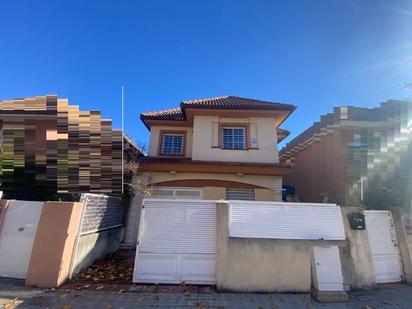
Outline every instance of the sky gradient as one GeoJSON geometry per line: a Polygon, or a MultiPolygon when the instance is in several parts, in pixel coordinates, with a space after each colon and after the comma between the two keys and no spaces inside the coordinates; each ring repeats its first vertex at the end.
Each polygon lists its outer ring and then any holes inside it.
{"type": "Polygon", "coordinates": [[[125,86],[125,130],[136,142],[147,143],[149,133],[139,119],[140,112],[177,107],[181,100],[227,95],[241,96],[271,101],[295,104],[299,107],[282,126],[293,132],[286,142],[304,130],[335,106],[348,105],[371,107],[389,99],[412,98],[412,84],[408,89],[407,84],[412,82],[412,1],[357,1],[341,0],[319,1],[123,1],[16,1],[0,1],[1,26],[0,31],[0,99],[52,94],[67,98],[71,104],[79,104],[82,110],[101,110],[104,118],[112,118],[115,127],[121,128],[121,85],[125,86]]]}

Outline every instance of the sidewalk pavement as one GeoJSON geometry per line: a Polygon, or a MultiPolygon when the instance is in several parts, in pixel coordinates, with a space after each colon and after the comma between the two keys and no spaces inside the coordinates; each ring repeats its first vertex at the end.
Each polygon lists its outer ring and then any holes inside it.
{"type": "Polygon", "coordinates": [[[229,308],[269,308],[273,309],[296,308],[314,309],[319,308],[358,308],[366,309],[389,308],[412,308],[412,286],[400,284],[390,288],[383,288],[371,291],[356,291],[350,293],[350,302],[333,304],[319,304],[308,294],[267,293],[263,294],[239,293],[166,293],[134,292],[121,290],[117,291],[103,290],[86,290],[64,289],[48,290],[25,287],[21,281],[0,279],[0,306],[9,309],[13,308],[20,309],[24,308],[37,309],[53,308],[60,309],[117,309],[140,308],[195,308],[199,309],[214,308],[218,309],[229,308]]]}

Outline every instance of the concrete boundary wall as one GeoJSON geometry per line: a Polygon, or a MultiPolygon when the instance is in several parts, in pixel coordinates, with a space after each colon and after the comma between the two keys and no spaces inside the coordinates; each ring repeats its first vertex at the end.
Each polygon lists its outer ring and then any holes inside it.
{"type": "Polygon", "coordinates": [[[347,241],[340,249],[340,254],[342,266],[342,272],[344,280],[344,286],[346,290],[353,289],[369,289],[375,287],[376,283],[375,275],[373,266],[372,255],[369,245],[368,233],[367,230],[352,230],[349,223],[348,214],[355,212],[363,213],[363,208],[359,207],[341,207],[341,209],[347,241]]]}
{"type": "Polygon", "coordinates": [[[409,282],[407,283],[412,283],[412,262],[411,258],[412,258],[409,242],[409,238],[404,225],[404,216],[405,214],[402,208],[395,208],[392,212],[394,223],[396,233],[398,242],[401,259],[404,281],[409,282]]]}
{"type": "MultiPolygon", "coordinates": [[[[124,213],[124,206],[119,199],[100,195],[93,195],[93,199],[98,200],[97,206],[92,209],[85,219],[85,201],[77,202],[40,202],[42,208],[34,238],[33,247],[26,256],[29,262],[26,278],[26,285],[41,287],[58,287],[83,268],[89,267],[97,258],[103,258],[109,253],[119,249],[123,233],[124,213]],[[86,230],[82,233],[83,222],[87,222],[86,230]],[[123,209],[116,209],[117,205],[123,209]]],[[[5,221],[6,213],[12,204],[10,200],[0,200],[0,233],[5,221]]]]}
{"type": "Polygon", "coordinates": [[[217,243],[216,266],[216,284],[219,291],[254,292],[309,292],[311,288],[311,246],[304,242],[283,240],[265,239],[249,239],[229,238],[228,215],[228,203],[217,203],[217,243]]]}
{"type": "MultiPolygon", "coordinates": [[[[338,207],[338,215],[341,226],[342,237],[332,237],[327,241],[322,233],[313,239],[291,238],[280,239],[277,235],[270,234],[270,238],[260,234],[239,235],[235,234],[230,235],[229,225],[233,219],[230,212],[230,202],[219,200],[210,200],[217,204],[217,230],[216,257],[215,264],[216,286],[219,291],[246,292],[310,292],[313,284],[312,271],[313,246],[338,246],[339,250],[344,286],[346,290],[355,289],[369,289],[377,287],[367,228],[363,230],[351,229],[348,215],[352,213],[364,213],[364,209],[360,207],[338,207]]],[[[402,222],[402,214],[394,211],[394,219],[400,250],[405,280],[410,283],[412,276],[411,250],[407,243],[409,239],[402,222]]],[[[207,187],[204,192],[206,198],[219,198],[225,193],[220,187],[207,187]]],[[[330,216],[308,216],[307,220],[320,219],[319,224],[325,221],[332,222],[330,216]]],[[[254,220],[255,226],[258,217],[254,217],[245,211],[245,216],[249,221],[240,222],[246,227],[254,220]]],[[[252,210],[257,207],[256,203],[263,203],[262,202],[249,202],[252,210]]],[[[269,223],[265,220],[269,230],[274,228],[269,223]]],[[[174,201],[164,199],[164,203],[174,201]]],[[[313,232],[308,228],[307,233],[313,232]]],[[[298,225],[301,223],[289,223],[298,225]]]]}
{"type": "Polygon", "coordinates": [[[71,278],[83,269],[89,267],[96,259],[103,258],[109,253],[113,252],[119,249],[123,236],[124,230],[125,206],[120,198],[87,193],[82,196],[82,201],[84,205],[83,212],[75,247],[71,268],[71,278]]]}
{"type": "MultiPolygon", "coordinates": [[[[342,271],[344,279],[344,284],[346,289],[369,289],[376,288],[376,281],[371,249],[370,248],[368,236],[368,228],[366,225],[366,230],[351,230],[349,223],[348,214],[353,212],[364,213],[364,208],[360,207],[352,207],[346,206],[341,208],[346,233],[348,241],[345,245],[340,248],[340,254],[342,262],[342,271]]],[[[391,209],[398,243],[404,281],[412,284],[412,238],[406,232],[404,224],[404,215],[403,210],[399,208],[391,209]]]]}
{"type": "Polygon", "coordinates": [[[93,264],[96,259],[104,258],[107,254],[115,251],[119,249],[120,245],[123,235],[123,227],[114,228],[92,233],[82,235],[78,238],[77,243],[76,250],[73,257],[73,264],[72,269],[71,276],[75,276],[77,273],[93,264]]]}
{"type": "Polygon", "coordinates": [[[138,235],[142,204],[143,200],[143,194],[137,194],[128,200],[127,212],[125,225],[125,229],[123,243],[128,246],[134,248],[136,248],[138,235]]]}

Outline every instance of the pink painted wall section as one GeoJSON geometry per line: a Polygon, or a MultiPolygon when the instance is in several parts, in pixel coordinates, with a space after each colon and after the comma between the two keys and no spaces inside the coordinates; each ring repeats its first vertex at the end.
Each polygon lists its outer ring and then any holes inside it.
{"type": "Polygon", "coordinates": [[[82,212],[83,203],[59,202],[45,202],[42,211],[36,235],[30,260],[28,272],[26,280],[26,285],[41,287],[55,287],[60,285],[69,278],[71,261],[75,247],[75,243],[82,212]]]}

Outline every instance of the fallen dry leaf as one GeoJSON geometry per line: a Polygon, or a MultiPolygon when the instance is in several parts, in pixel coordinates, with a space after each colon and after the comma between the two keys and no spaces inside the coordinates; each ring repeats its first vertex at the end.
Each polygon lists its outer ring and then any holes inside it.
{"type": "Polygon", "coordinates": [[[64,305],[60,308],[63,309],[72,309],[72,307],[68,305],[64,305]]]}
{"type": "Polygon", "coordinates": [[[83,269],[80,273],[76,275],[73,281],[77,283],[107,283],[130,284],[132,281],[135,256],[135,250],[120,250],[116,252],[108,254],[106,258],[96,260],[94,264],[87,269],[83,269]]]}
{"type": "Polygon", "coordinates": [[[14,299],[8,302],[3,304],[3,308],[6,309],[11,309],[16,307],[14,306],[16,306],[22,303],[23,302],[17,299],[19,298],[14,298],[14,299]]]}
{"type": "Polygon", "coordinates": [[[69,293],[64,293],[66,294],[62,294],[58,297],[61,299],[63,299],[67,298],[68,294],[69,293]]]}
{"type": "Polygon", "coordinates": [[[125,290],[121,289],[118,291],[118,294],[121,294],[125,292],[125,290]]]}
{"type": "Polygon", "coordinates": [[[102,285],[100,285],[95,288],[96,290],[100,290],[104,288],[104,286],[102,285]]]}

